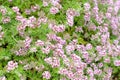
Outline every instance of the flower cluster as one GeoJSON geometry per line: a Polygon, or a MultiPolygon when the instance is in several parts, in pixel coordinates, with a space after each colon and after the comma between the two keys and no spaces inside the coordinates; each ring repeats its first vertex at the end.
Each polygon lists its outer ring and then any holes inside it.
{"type": "Polygon", "coordinates": [[[79,15],[79,13],[73,9],[71,9],[71,8],[67,10],[66,15],[68,25],[72,27],[74,23],[74,17],[79,15]]]}
{"type": "Polygon", "coordinates": [[[20,56],[21,55],[25,55],[28,50],[29,50],[31,41],[32,41],[31,38],[27,37],[26,38],[22,43],[21,41],[22,44],[19,50],[14,52],[16,53],[15,54],[20,56]]]}
{"type": "MultiPolygon", "coordinates": [[[[15,5],[13,0],[8,0],[10,7],[6,6],[7,7],[0,6],[0,15],[1,19],[0,34],[0,42],[1,40],[0,51],[0,58],[4,62],[9,64],[0,64],[0,68],[2,67],[4,70],[4,65],[6,65],[5,69],[10,73],[11,71],[17,75],[17,77],[29,79],[34,80],[40,80],[44,79],[51,80],[59,80],[57,79],[64,80],[110,80],[118,78],[119,80],[119,75],[115,76],[118,74],[120,65],[120,21],[119,13],[120,7],[120,0],[91,0],[87,1],[67,0],[45,0],[39,1],[35,0],[36,5],[35,3],[30,1],[20,4],[25,5],[31,3],[28,7],[24,5],[25,9],[20,6],[15,5]],[[33,78],[34,76],[30,76],[33,74],[36,76],[33,78]],[[17,71],[14,70],[18,67],[17,71]],[[15,54],[9,54],[13,52],[15,54]],[[24,76],[22,76],[22,71],[24,76]]],[[[3,72],[1,79],[6,80],[9,74],[3,74],[8,72],[3,72]]],[[[15,2],[16,4],[20,3],[19,2],[15,2]]]]}
{"type": "Polygon", "coordinates": [[[49,71],[44,71],[42,74],[43,78],[48,79],[52,78],[51,77],[51,75],[49,71]]]}
{"type": "Polygon", "coordinates": [[[18,63],[13,61],[9,61],[7,65],[7,70],[8,72],[12,70],[13,70],[18,67],[18,63]]]}
{"type": "Polygon", "coordinates": [[[57,33],[60,32],[64,32],[65,30],[65,26],[63,25],[57,25],[59,26],[52,24],[50,24],[49,27],[51,29],[55,32],[57,33]]]}

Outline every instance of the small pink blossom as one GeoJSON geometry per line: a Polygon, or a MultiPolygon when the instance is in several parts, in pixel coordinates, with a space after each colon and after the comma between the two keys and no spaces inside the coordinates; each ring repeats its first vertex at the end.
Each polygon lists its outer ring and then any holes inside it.
{"type": "Polygon", "coordinates": [[[71,54],[71,56],[72,60],[77,61],[81,61],[81,58],[77,55],[75,54],[71,54]]]}
{"type": "Polygon", "coordinates": [[[98,66],[100,68],[104,67],[103,66],[103,63],[99,63],[98,66]]]}
{"type": "Polygon", "coordinates": [[[110,19],[112,15],[110,14],[112,13],[106,13],[106,18],[110,19]]]}
{"type": "Polygon", "coordinates": [[[48,54],[50,53],[50,48],[47,46],[48,47],[44,48],[41,49],[43,53],[48,54]]]}
{"type": "Polygon", "coordinates": [[[120,66],[120,60],[115,60],[114,63],[115,66],[120,66]]]}
{"type": "Polygon", "coordinates": [[[47,2],[43,0],[43,5],[44,7],[48,6],[48,2],[47,2]]]}
{"type": "Polygon", "coordinates": [[[44,42],[40,40],[38,40],[35,42],[36,46],[44,46],[44,42]]]}
{"type": "Polygon", "coordinates": [[[53,51],[54,55],[55,56],[59,56],[63,58],[64,56],[64,51],[61,49],[55,49],[54,53],[53,51]]]}
{"type": "Polygon", "coordinates": [[[67,76],[69,79],[72,79],[74,75],[72,71],[68,71],[67,76]]]}
{"type": "Polygon", "coordinates": [[[86,20],[84,21],[90,21],[90,12],[86,12],[88,13],[85,13],[84,19],[86,20]]]}
{"type": "Polygon", "coordinates": [[[67,10],[66,14],[68,17],[73,16],[73,17],[76,16],[76,11],[75,10],[70,8],[70,9],[67,10]]]}
{"type": "Polygon", "coordinates": [[[29,37],[25,37],[27,38],[24,40],[25,47],[24,45],[25,48],[29,48],[32,41],[33,40],[29,37]]]}
{"type": "Polygon", "coordinates": [[[25,13],[29,15],[30,13],[31,15],[31,10],[30,9],[26,9],[25,12],[25,13]]]}
{"type": "Polygon", "coordinates": [[[39,5],[32,5],[31,7],[31,11],[34,12],[35,12],[39,9],[39,5]]]}
{"type": "Polygon", "coordinates": [[[44,16],[45,17],[39,17],[37,21],[39,22],[36,24],[40,25],[42,22],[43,24],[47,23],[48,18],[44,16]]]}
{"type": "Polygon", "coordinates": [[[50,9],[50,13],[53,14],[55,14],[59,12],[59,9],[56,7],[51,7],[50,9]]]}
{"type": "Polygon", "coordinates": [[[51,75],[49,71],[44,71],[42,74],[43,78],[48,79],[52,78],[51,77],[51,75]]]}
{"type": "Polygon", "coordinates": [[[107,58],[103,61],[106,63],[110,63],[110,58],[107,58]]]}
{"type": "Polygon", "coordinates": [[[52,65],[52,57],[48,57],[50,58],[45,58],[44,61],[49,64],[52,65]]]}
{"type": "Polygon", "coordinates": [[[53,57],[52,60],[52,65],[53,69],[55,67],[60,67],[60,59],[55,57],[53,57]]]}
{"type": "Polygon", "coordinates": [[[3,23],[6,24],[4,23],[9,23],[11,21],[10,17],[4,17],[2,20],[3,23]]]}
{"type": "Polygon", "coordinates": [[[8,72],[12,70],[13,70],[18,67],[18,63],[13,61],[9,61],[7,65],[7,68],[8,72]]]}
{"type": "Polygon", "coordinates": [[[90,8],[90,4],[89,3],[85,3],[84,6],[84,7],[87,12],[90,8]]]}
{"type": "Polygon", "coordinates": [[[16,6],[12,8],[13,11],[17,13],[19,12],[19,8],[16,6]]]}
{"type": "Polygon", "coordinates": [[[64,69],[65,68],[60,68],[59,72],[57,73],[64,75],[68,74],[68,70],[66,68],[64,69]]]}
{"type": "Polygon", "coordinates": [[[5,15],[7,13],[7,9],[3,7],[0,7],[0,13],[1,11],[2,15],[5,15]]]}
{"type": "Polygon", "coordinates": [[[72,15],[71,17],[67,17],[67,24],[72,27],[74,23],[74,17],[72,15]]]}
{"type": "Polygon", "coordinates": [[[86,50],[88,50],[92,49],[92,45],[91,44],[87,44],[86,46],[86,50]]]}
{"type": "Polygon", "coordinates": [[[69,54],[75,50],[75,46],[73,45],[67,45],[66,48],[67,54],[69,54]]]}

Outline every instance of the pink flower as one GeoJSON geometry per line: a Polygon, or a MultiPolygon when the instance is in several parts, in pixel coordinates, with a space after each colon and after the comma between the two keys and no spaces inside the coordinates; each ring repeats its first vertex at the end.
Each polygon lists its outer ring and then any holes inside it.
{"type": "Polygon", "coordinates": [[[108,35],[101,35],[101,41],[104,45],[106,42],[108,37],[106,36],[108,35]]]}
{"type": "Polygon", "coordinates": [[[79,51],[85,51],[86,49],[84,45],[76,45],[76,49],[79,51]]]}
{"type": "Polygon", "coordinates": [[[51,49],[47,46],[46,48],[42,48],[42,52],[46,54],[49,54],[50,50],[51,49]]]}
{"type": "Polygon", "coordinates": [[[59,5],[59,1],[61,0],[51,0],[51,4],[54,6],[55,6],[59,5]]]}
{"type": "Polygon", "coordinates": [[[1,11],[2,15],[5,15],[7,13],[7,9],[3,7],[0,7],[0,13],[1,11]]]}
{"type": "Polygon", "coordinates": [[[50,13],[53,14],[55,14],[59,12],[59,9],[56,7],[51,7],[50,9],[50,13]]]}
{"type": "Polygon", "coordinates": [[[52,67],[54,68],[55,67],[59,67],[60,65],[60,59],[55,57],[53,57],[52,60],[52,67]]]}
{"type": "Polygon", "coordinates": [[[20,32],[25,30],[26,26],[22,24],[20,24],[17,26],[17,30],[20,32]]]}
{"type": "Polygon", "coordinates": [[[39,9],[39,5],[32,5],[31,7],[31,11],[34,12],[39,9]]]}
{"type": "Polygon", "coordinates": [[[115,6],[114,9],[114,14],[117,15],[120,8],[117,6],[115,6]]]}
{"type": "Polygon", "coordinates": [[[58,25],[59,31],[57,32],[61,32],[65,31],[65,26],[63,25],[58,25]]]}
{"type": "Polygon", "coordinates": [[[25,12],[26,14],[30,14],[31,12],[31,10],[30,9],[26,9],[25,12]]]}
{"type": "Polygon", "coordinates": [[[44,46],[44,42],[40,40],[38,40],[35,42],[36,46],[44,46]]]}
{"type": "Polygon", "coordinates": [[[27,47],[25,48],[21,48],[17,51],[15,51],[15,54],[19,56],[24,55],[25,55],[28,49],[27,47]]]}
{"type": "Polygon", "coordinates": [[[55,25],[51,25],[50,27],[55,33],[56,31],[56,33],[65,31],[65,26],[63,25],[57,25],[59,26],[55,25]]]}
{"type": "Polygon", "coordinates": [[[71,54],[71,56],[72,60],[77,61],[81,61],[81,58],[77,55],[75,54],[71,54]]]}
{"type": "Polygon", "coordinates": [[[86,59],[90,58],[89,57],[89,53],[86,51],[82,53],[82,57],[86,59]]]}
{"type": "Polygon", "coordinates": [[[106,56],[106,52],[107,51],[103,50],[99,52],[99,56],[106,56]]]}
{"type": "Polygon", "coordinates": [[[42,74],[43,78],[50,79],[51,77],[51,75],[49,71],[44,71],[42,74]]]}
{"type": "Polygon", "coordinates": [[[68,71],[67,76],[69,79],[72,79],[74,75],[72,71],[68,71]]]}
{"type": "Polygon", "coordinates": [[[120,60],[115,60],[114,63],[115,66],[120,66],[120,60]]]}
{"type": "Polygon", "coordinates": [[[48,41],[49,40],[56,40],[57,37],[56,34],[49,33],[50,34],[47,34],[48,41]]]}
{"type": "Polygon", "coordinates": [[[19,12],[19,8],[16,6],[12,8],[13,11],[17,13],[19,12]]]}
{"type": "Polygon", "coordinates": [[[86,46],[86,50],[88,50],[92,49],[92,45],[91,44],[87,44],[86,46]]]}
{"type": "Polygon", "coordinates": [[[23,16],[21,15],[17,15],[16,18],[16,20],[23,22],[21,21],[24,20],[23,16]]]}
{"type": "Polygon", "coordinates": [[[66,57],[66,54],[63,59],[63,63],[67,66],[70,66],[70,62],[69,58],[66,57]]]}
{"type": "Polygon", "coordinates": [[[74,23],[74,17],[73,16],[69,17],[67,15],[67,24],[72,27],[74,23]]]}
{"type": "Polygon", "coordinates": [[[57,45],[56,43],[56,48],[60,49],[64,48],[62,47],[64,46],[58,43],[57,45]]]}
{"type": "Polygon", "coordinates": [[[64,51],[61,49],[55,49],[54,53],[53,51],[54,55],[55,56],[59,56],[63,58],[64,56],[64,51]]]}
{"type": "Polygon", "coordinates": [[[10,17],[4,17],[2,20],[2,21],[4,24],[10,22],[11,21],[10,17]]]}
{"type": "Polygon", "coordinates": [[[107,58],[103,61],[106,63],[110,63],[110,58],[107,58]]]}
{"type": "Polygon", "coordinates": [[[101,68],[103,67],[103,63],[102,62],[98,64],[98,67],[101,68]]]}
{"type": "Polygon", "coordinates": [[[48,6],[48,2],[47,2],[43,0],[43,5],[44,7],[48,6]]]}
{"type": "Polygon", "coordinates": [[[37,21],[39,22],[36,24],[41,25],[39,24],[43,23],[45,24],[47,21],[48,20],[47,17],[43,16],[45,17],[39,17],[37,21]]]}
{"type": "Polygon", "coordinates": [[[99,53],[102,49],[102,47],[101,46],[97,46],[96,49],[99,53]]]}
{"type": "Polygon", "coordinates": [[[110,14],[112,13],[106,13],[106,18],[110,19],[112,15],[110,14]]]}
{"type": "Polygon", "coordinates": [[[60,59],[56,57],[48,57],[50,58],[45,58],[44,61],[49,64],[54,68],[55,67],[59,67],[60,65],[60,59]]]}
{"type": "Polygon", "coordinates": [[[92,78],[94,75],[92,68],[88,68],[87,71],[87,72],[92,78]]]}
{"type": "Polygon", "coordinates": [[[94,14],[98,15],[96,14],[98,14],[98,10],[99,10],[98,6],[96,6],[94,7],[92,12],[94,12],[94,14]]]}
{"type": "Polygon", "coordinates": [[[84,18],[85,20],[86,21],[90,21],[90,12],[86,13],[85,14],[84,18]]]}
{"type": "Polygon", "coordinates": [[[108,7],[107,11],[108,13],[112,13],[113,9],[113,7],[108,7]]]}
{"type": "Polygon", "coordinates": [[[7,68],[8,72],[12,70],[13,70],[18,67],[18,63],[13,61],[9,61],[7,65],[7,68]]]}
{"type": "Polygon", "coordinates": [[[29,37],[25,37],[27,38],[24,40],[25,47],[24,45],[25,48],[29,48],[32,41],[33,40],[29,37]]]}
{"type": "Polygon", "coordinates": [[[66,48],[67,54],[69,54],[75,50],[75,46],[73,45],[67,45],[66,48]]]}
{"type": "Polygon", "coordinates": [[[64,75],[68,74],[68,70],[66,68],[64,69],[65,68],[60,68],[59,72],[57,73],[64,75]]]}
{"type": "Polygon", "coordinates": [[[33,16],[29,17],[29,19],[31,22],[35,22],[36,20],[37,19],[33,16]]]}
{"type": "Polygon", "coordinates": [[[76,16],[76,12],[77,13],[73,8],[72,10],[71,8],[67,10],[66,15],[69,17],[74,16],[72,17],[76,16]]]}
{"type": "Polygon", "coordinates": [[[49,58],[45,58],[44,61],[49,64],[52,65],[52,58],[50,56],[49,58]]]}
{"type": "Polygon", "coordinates": [[[89,3],[85,3],[84,6],[84,7],[87,12],[90,8],[90,4],[89,3]]]}

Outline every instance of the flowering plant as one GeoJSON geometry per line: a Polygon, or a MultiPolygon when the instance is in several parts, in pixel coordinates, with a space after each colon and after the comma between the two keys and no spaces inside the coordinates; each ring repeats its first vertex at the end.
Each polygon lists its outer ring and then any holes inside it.
{"type": "Polygon", "coordinates": [[[0,0],[0,58],[0,80],[120,80],[120,72],[119,74],[120,66],[120,9],[120,0],[25,0],[27,1],[21,0],[0,0]]]}

